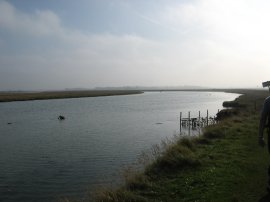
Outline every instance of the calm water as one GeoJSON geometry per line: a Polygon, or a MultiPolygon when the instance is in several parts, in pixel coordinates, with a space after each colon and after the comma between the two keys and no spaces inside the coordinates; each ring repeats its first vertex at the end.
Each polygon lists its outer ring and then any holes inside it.
{"type": "Polygon", "coordinates": [[[179,131],[179,111],[187,114],[190,110],[195,117],[200,109],[203,116],[208,108],[212,116],[222,107],[222,101],[235,99],[238,95],[225,93],[193,92],[156,92],[136,95],[88,98],[19,102],[0,103],[0,201],[51,201],[61,196],[76,197],[83,197],[86,190],[99,184],[110,183],[117,181],[120,168],[135,161],[142,150],[146,150],[166,137],[170,137],[179,131]],[[57,118],[60,114],[65,116],[66,120],[60,122],[57,118]]]}

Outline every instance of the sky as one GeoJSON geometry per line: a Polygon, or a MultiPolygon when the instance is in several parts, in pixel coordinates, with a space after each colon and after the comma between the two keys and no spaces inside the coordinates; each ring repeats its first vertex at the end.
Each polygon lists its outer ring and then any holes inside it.
{"type": "Polygon", "coordinates": [[[270,16],[270,1],[264,0],[123,0],[48,0],[44,1],[30,0],[0,0],[0,91],[13,90],[59,90],[69,88],[83,88],[133,86],[198,86],[218,88],[261,87],[262,82],[270,79],[270,28],[269,24],[270,16]]]}

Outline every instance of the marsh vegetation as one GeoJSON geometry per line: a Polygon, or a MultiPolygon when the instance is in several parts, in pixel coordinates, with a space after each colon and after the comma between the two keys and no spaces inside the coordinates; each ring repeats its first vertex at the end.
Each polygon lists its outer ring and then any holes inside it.
{"type": "Polygon", "coordinates": [[[121,95],[138,94],[143,93],[142,91],[130,90],[94,90],[90,91],[67,91],[37,92],[4,92],[0,93],[0,102],[22,101],[33,100],[40,100],[57,99],[72,98],[89,97],[110,96],[121,95]]]}

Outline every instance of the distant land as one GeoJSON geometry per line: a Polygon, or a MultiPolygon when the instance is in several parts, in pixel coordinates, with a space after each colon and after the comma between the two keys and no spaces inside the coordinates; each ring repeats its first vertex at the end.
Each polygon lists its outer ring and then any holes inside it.
{"type": "Polygon", "coordinates": [[[254,87],[228,87],[224,88],[220,87],[217,88],[213,87],[200,86],[192,85],[183,85],[179,86],[127,86],[101,87],[88,88],[80,87],[73,88],[57,89],[46,89],[26,90],[19,89],[17,90],[0,90],[0,93],[30,93],[51,92],[66,92],[87,91],[128,91],[132,90],[145,91],[158,91],[162,90],[166,91],[177,90],[175,91],[182,90],[193,90],[191,91],[201,90],[208,91],[206,90],[235,89],[246,89],[259,90],[264,89],[260,86],[254,87]]]}
{"type": "Polygon", "coordinates": [[[184,85],[182,86],[123,86],[105,87],[101,87],[87,88],[79,87],[75,88],[55,89],[46,89],[26,90],[19,89],[15,90],[0,90],[0,93],[5,93],[9,92],[16,93],[21,93],[30,92],[28,93],[35,92],[50,92],[75,91],[94,91],[107,90],[105,91],[112,90],[114,91],[117,90],[158,90],[162,89],[167,90],[179,90],[198,89],[212,89],[208,87],[196,86],[188,85],[184,85]]]}
{"type": "Polygon", "coordinates": [[[22,90],[16,91],[0,91],[0,102],[24,101],[33,100],[61,99],[70,98],[90,97],[109,96],[122,95],[139,94],[145,92],[151,92],[160,91],[158,92],[167,91],[195,91],[218,92],[235,92],[237,93],[240,89],[243,93],[246,90],[269,90],[264,88],[213,88],[197,86],[163,86],[155,87],[133,86],[124,86],[122,87],[98,87],[90,89],[84,88],[67,88],[64,90],[51,90],[21,91],[22,90]]]}
{"type": "Polygon", "coordinates": [[[198,89],[210,89],[207,87],[195,86],[185,85],[187,86],[183,85],[185,86],[132,86],[114,87],[96,87],[95,90],[144,90],[142,91],[149,90],[181,90],[198,89]]]}
{"type": "Polygon", "coordinates": [[[143,93],[142,91],[134,90],[85,90],[69,91],[65,90],[67,91],[54,91],[34,92],[26,92],[22,91],[18,92],[0,92],[0,102],[24,101],[35,100],[40,100],[57,99],[74,98],[89,97],[110,96],[124,95],[137,94],[143,93]]]}

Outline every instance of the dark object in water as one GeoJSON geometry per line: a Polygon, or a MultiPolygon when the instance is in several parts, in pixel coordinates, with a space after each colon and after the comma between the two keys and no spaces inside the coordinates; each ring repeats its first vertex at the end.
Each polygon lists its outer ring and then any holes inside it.
{"type": "Polygon", "coordinates": [[[6,124],[10,125],[13,123],[9,122],[6,124]]]}
{"type": "Polygon", "coordinates": [[[65,120],[65,117],[61,115],[57,117],[59,118],[57,119],[61,120],[65,120]]]}

